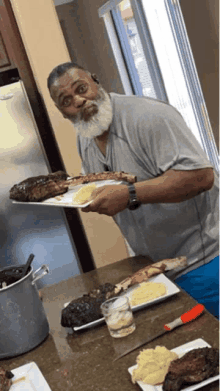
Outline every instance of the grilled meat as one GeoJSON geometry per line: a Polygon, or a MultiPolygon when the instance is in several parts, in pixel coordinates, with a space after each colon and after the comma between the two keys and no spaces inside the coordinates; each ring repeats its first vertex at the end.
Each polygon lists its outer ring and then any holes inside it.
{"type": "Polygon", "coordinates": [[[82,184],[93,182],[95,181],[110,180],[126,181],[132,183],[136,182],[136,176],[122,172],[111,172],[95,173],[84,175],[76,176],[72,178],[67,181],[68,176],[65,172],[61,171],[56,172],[51,174],[46,175],[42,175],[28,178],[23,181],[19,183],[14,185],[10,190],[10,199],[22,202],[40,202],[49,198],[54,197],[58,195],[64,194],[70,188],[77,185],[82,184]]]}
{"type": "Polygon", "coordinates": [[[9,391],[11,387],[12,383],[12,380],[11,380],[14,376],[12,372],[10,371],[8,371],[2,368],[0,368],[0,391],[9,391]]]}
{"type": "Polygon", "coordinates": [[[188,386],[192,384],[198,383],[204,380],[214,376],[219,373],[219,350],[213,348],[205,347],[191,350],[182,357],[171,362],[170,366],[163,385],[163,391],[177,391],[181,390],[184,386],[188,386]]]}
{"type": "Polygon", "coordinates": [[[10,190],[10,199],[22,202],[39,202],[44,200],[67,192],[69,184],[66,180],[68,176],[65,172],[61,171],[56,172],[51,174],[27,178],[27,179],[19,183],[14,185],[10,190]]]}
{"type": "Polygon", "coordinates": [[[85,294],[81,297],[78,298],[71,301],[67,307],[62,310],[61,323],[62,327],[78,327],[90,322],[91,322],[103,317],[102,312],[101,314],[100,306],[103,302],[111,297],[116,296],[115,291],[115,285],[108,283],[103,284],[105,285],[100,285],[97,289],[93,289],[89,294],[85,294]]]}
{"type": "Polygon", "coordinates": [[[164,272],[165,271],[183,267],[186,263],[186,257],[184,256],[172,259],[166,259],[144,268],[133,274],[132,276],[128,277],[120,283],[113,285],[109,283],[102,285],[79,298],[73,300],[66,308],[62,310],[61,325],[65,327],[73,327],[82,325],[98,319],[102,317],[100,306],[103,302],[111,297],[119,295],[121,292],[126,291],[128,287],[132,286],[141,282],[146,281],[153,276],[164,272]]]}
{"type": "Polygon", "coordinates": [[[147,280],[152,277],[161,273],[163,273],[166,271],[175,269],[177,270],[181,269],[185,266],[187,265],[187,260],[186,256],[178,256],[180,257],[169,259],[165,259],[152,264],[145,267],[139,270],[131,276],[128,277],[117,285],[117,287],[122,288],[125,290],[129,287],[147,280]]]}
{"type": "Polygon", "coordinates": [[[92,173],[84,175],[76,176],[70,179],[69,182],[71,186],[74,185],[84,184],[93,182],[98,181],[108,180],[125,181],[130,183],[134,183],[137,181],[137,177],[134,175],[127,173],[123,171],[118,172],[112,171],[107,171],[109,172],[92,173]]]}

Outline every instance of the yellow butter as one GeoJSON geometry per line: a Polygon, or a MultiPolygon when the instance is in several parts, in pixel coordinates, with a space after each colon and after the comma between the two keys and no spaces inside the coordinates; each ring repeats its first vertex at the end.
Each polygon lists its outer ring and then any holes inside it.
{"type": "Polygon", "coordinates": [[[91,200],[92,199],[92,195],[93,191],[97,188],[96,184],[92,183],[91,184],[85,185],[75,193],[74,194],[72,198],[72,203],[75,204],[83,204],[91,200]]]}
{"type": "Polygon", "coordinates": [[[160,297],[166,294],[166,287],[163,283],[151,282],[144,282],[140,284],[140,286],[135,289],[131,293],[129,297],[129,299],[131,306],[135,306],[152,300],[158,297],[160,297]]]}
{"type": "Polygon", "coordinates": [[[137,368],[133,370],[132,377],[132,382],[135,383],[138,381],[142,381],[147,384],[154,385],[159,384],[163,382],[168,371],[169,366],[172,361],[178,358],[177,354],[168,350],[166,347],[158,346],[154,349],[146,349],[140,352],[136,360],[137,364],[137,368]]]}

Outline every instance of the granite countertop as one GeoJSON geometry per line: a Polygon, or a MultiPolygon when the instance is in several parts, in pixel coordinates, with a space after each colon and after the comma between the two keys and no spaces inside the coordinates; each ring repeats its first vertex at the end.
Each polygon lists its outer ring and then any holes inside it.
{"type": "MultiPolygon", "coordinates": [[[[94,328],[70,334],[60,324],[61,311],[65,303],[86,293],[96,286],[106,282],[118,283],[129,275],[150,263],[148,258],[140,256],[126,259],[79,276],[73,277],[54,285],[47,286],[41,290],[44,306],[50,327],[50,334],[42,344],[31,351],[18,357],[0,361],[0,365],[9,369],[13,369],[33,361],[37,364],[49,385],[52,391],[67,391],[71,390],[78,391],[135,391],[141,390],[137,384],[133,385],[127,369],[135,364],[136,358],[141,348],[136,350],[114,363],[113,360],[125,347],[133,345],[141,336],[159,331],[162,325],[173,320],[195,305],[196,301],[183,291],[161,302],[134,313],[136,328],[135,332],[125,338],[115,339],[110,336],[105,323],[94,328]]],[[[158,338],[147,345],[148,348],[154,348],[158,345],[164,346],[171,349],[201,337],[213,347],[219,347],[219,321],[206,311],[198,319],[158,338]]],[[[218,381],[203,388],[202,391],[219,391],[218,381]]]]}

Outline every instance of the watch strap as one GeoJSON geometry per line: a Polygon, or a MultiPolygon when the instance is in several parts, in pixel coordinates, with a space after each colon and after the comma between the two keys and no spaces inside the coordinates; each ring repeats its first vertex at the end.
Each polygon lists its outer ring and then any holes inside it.
{"type": "Polygon", "coordinates": [[[140,201],[138,201],[135,187],[133,183],[128,183],[129,198],[128,207],[131,210],[137,209],[141,204],[140,201]]]}

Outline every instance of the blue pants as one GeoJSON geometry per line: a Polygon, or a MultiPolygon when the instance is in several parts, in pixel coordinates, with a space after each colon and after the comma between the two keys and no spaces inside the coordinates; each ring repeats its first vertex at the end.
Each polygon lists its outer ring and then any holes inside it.
{"type": "Polygon", "coordinates": [[[176,283],[197,301],[205,306],[207,310],[215,316],[219,318],[219,256],[218,256],[208,263],[176,279],[175,282],[176,283]]]}

